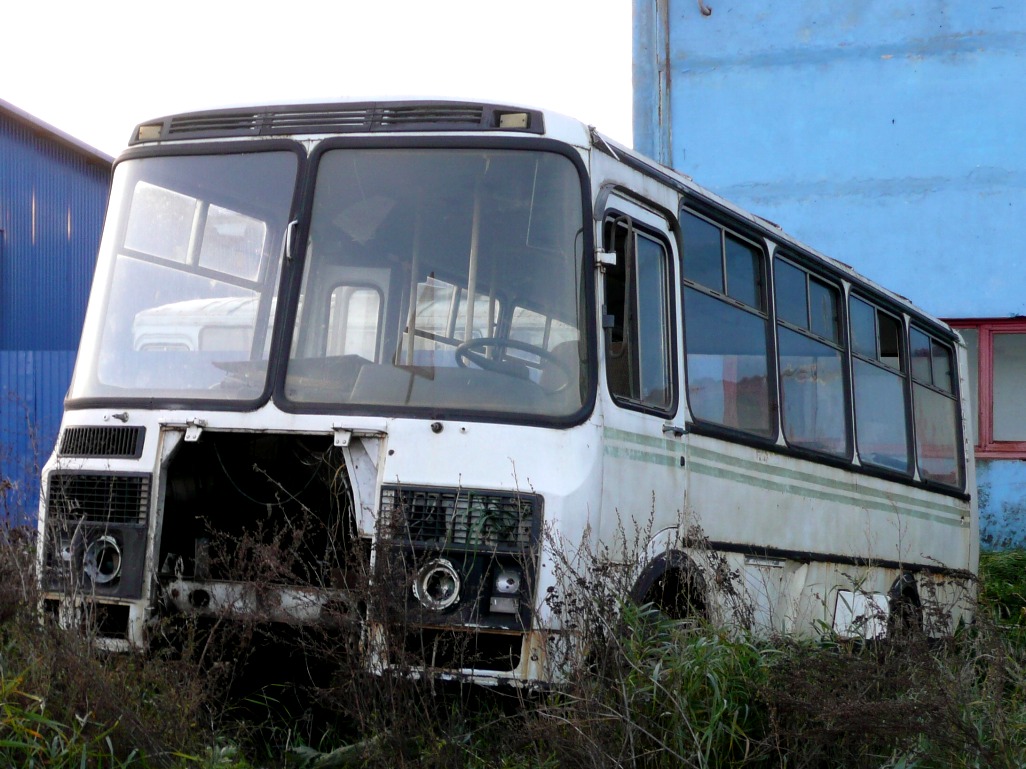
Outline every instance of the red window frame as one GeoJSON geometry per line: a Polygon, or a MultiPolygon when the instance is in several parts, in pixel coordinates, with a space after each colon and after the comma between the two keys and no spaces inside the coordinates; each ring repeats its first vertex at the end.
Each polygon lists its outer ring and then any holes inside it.
{"type": "Polygon", "coordinates": [[[978,439],[974,454],[979,458],[1026,459],[1026,441],[995,441],[993,419],[994,395],[993,339],[996,334],[1026,335],[1026,318],[1010,319],[957,319],[946,321],[957,330],[967,329],[978,331],[978,366],[976,372],[968,371],[967,376],[977,376],[977,419],[978,439]]]}

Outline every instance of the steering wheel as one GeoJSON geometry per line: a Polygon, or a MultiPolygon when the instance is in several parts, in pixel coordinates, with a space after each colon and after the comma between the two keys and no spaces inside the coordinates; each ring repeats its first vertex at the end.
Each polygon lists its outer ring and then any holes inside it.
{"type": "Polygon", "coordinates": [[[553,367],[560,375],[554,384],[545,385],[539,380],[538,385],[548,394],[554,394],[565,390],[574,378],[573,374],[568,364],[542,347],[511,338],[479,337],[463,342],[455,348],[455,358],[458,365],[465,368],[468,361],[483,369],[527,380],[529,376],[526,364],[502,359],[489,358],[477,348],[493,347],[503,350],[511,348],[534,355],[553,367]]]}

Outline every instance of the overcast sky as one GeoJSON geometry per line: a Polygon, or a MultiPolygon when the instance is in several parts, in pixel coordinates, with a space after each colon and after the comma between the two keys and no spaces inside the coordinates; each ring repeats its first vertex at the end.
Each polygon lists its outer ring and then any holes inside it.
{"type": "Polygon", "coordinates": [[[137,123],[179,111],[248,104],[390,96],[438,96],[520,103],[553,109],[586,121],[621,142],[631,145],[631,0],[421,0],[278,0],[177,0],[172,4],[120,0],[27,2],[6,3],[3,15],[4,42],[0,47],[0,97],[103,152],[117,156],[137,123]]]}

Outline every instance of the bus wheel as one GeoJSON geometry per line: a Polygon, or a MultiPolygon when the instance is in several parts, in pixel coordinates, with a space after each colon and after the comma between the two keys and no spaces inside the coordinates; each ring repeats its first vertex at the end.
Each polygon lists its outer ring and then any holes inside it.
{"type": "Polygon", "coordinates": [[[654,559],[643,571],[632,590],[632,598],[640,604],[650,604],[666,617],[676,620],[692,619],[699,620],[707,619],[706,595],[704,582],[697,568],[683,553],[672,551],[654,559]]]}

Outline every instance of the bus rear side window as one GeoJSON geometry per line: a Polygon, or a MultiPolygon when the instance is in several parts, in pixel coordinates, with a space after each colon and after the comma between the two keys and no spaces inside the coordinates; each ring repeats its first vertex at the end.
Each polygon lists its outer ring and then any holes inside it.
{"type": "Polygon", "coordinates": [[[962,463],[958,427],[959,411],[953,384],[953,352],[951,348],[914,327],[910,333],[912,361],[913,395],[915,411],[916,445],[920,477],[959,488],[963,482],[961,471],[962,463]]]}

